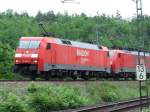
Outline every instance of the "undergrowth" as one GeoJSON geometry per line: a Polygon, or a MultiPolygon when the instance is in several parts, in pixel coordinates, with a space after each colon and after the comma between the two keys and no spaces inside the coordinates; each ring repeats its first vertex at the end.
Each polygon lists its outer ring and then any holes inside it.
{"type": "Polygon", "coordinates": [[[39,84],[32,82],[31,84],[18,87],[10,88],[0,88],[0,112],[47,112],[53,110],[61,110],[71,108],[76,108],[81,106],[97,104],[97,103],[108,102],[112,102],[130,98],[137,97],[137,94],[134,92],[137,92],[137,89],[132,89],[134,88],[130,87],[115,85],[108,83],[93,84],[81,85],[58,85],[46,83],[47,84],[39,84]]]}

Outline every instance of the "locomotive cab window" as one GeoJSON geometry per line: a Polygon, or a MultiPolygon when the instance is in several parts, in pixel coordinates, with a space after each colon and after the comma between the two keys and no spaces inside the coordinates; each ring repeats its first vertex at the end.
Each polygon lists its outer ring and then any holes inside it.
{"type": "Polygon", "coordinates": [[[40,44],[40,41],[29,40],[23,41],[25,40],[21,40],[19,44],[19,48],[24,49],[35,49],[39,48],[40,44]]]}
{"type": "Polygon", "coordinates": [[[51,49],[51,44],[49,43],[47,43],[46,49],[49,50],[47,49],[51,49]]]}

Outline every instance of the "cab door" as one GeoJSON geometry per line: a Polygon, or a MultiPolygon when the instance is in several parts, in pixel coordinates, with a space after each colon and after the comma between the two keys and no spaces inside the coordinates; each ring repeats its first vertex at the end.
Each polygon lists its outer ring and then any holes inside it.
{"type": "Polygon", "coordinates": [[[51,43],[46,43],[45,49],[45,53],[42,55],[46,55],[44,57],[46,58],[44,59],[45,61],[45,63],[50,64],[52,63],[52,48],[51,43]]]}

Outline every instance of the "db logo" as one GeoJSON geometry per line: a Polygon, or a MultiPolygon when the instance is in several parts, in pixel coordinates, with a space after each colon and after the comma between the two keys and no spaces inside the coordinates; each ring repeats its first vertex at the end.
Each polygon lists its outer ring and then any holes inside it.
{"type": "Polygon", "coordinates": [[[77,49],[77,56],[89,56],[89,52],[90,51],[84,50],[77,49]]]}

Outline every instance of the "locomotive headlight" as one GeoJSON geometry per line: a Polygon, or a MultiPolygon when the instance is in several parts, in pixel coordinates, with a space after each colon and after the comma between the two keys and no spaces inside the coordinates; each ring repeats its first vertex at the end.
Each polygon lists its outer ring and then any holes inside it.
{"type": "Polygon", "coordinates": [[[37,63],[37,60],[34,60],[34,63],[37,63]]]}
{"type": "Polygon", "coordinates": [[[37,58],[38,56],[38,54],[31,54],[32,59],[33,58],[37,58]]]}
{"type": "Polygon", "coordinates": [[[14,61],[17,63],[20,61],[18,60],[14,61]]]}
{"type": "Polygon", "coordinates": [[[14,57],[21,57],[23,55],[18,53],[14,55],[16,56],[14,57]]]}

